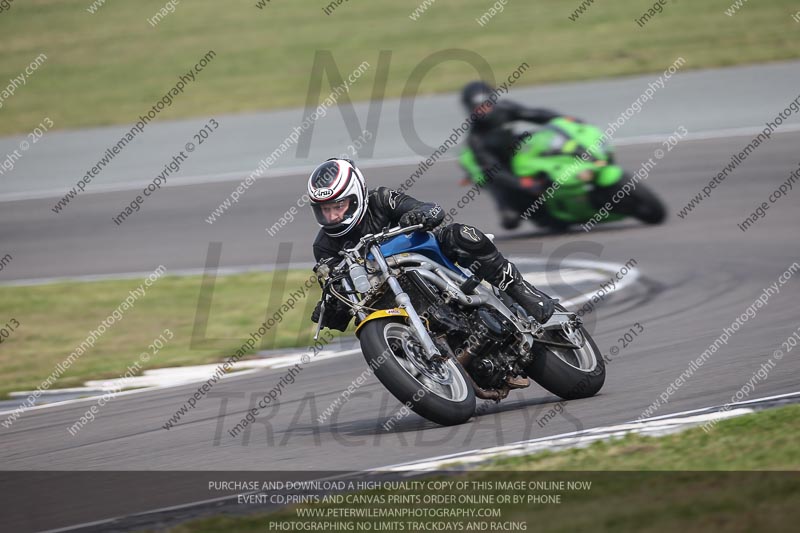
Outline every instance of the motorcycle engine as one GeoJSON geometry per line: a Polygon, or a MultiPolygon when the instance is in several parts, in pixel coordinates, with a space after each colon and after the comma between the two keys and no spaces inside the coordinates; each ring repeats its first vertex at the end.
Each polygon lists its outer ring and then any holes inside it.
{"type": "Polygon", "coordinates": [[[505,354],[506,349],[514,342],[513,327],[507,319],[495,309],[487,307],[480,307],[471,316],[473,328],[472,333],[466,342],[465,353],[469,355],[467,366],[468,371],[478,385],[487,389],[499,388],[504,384],[507,376],[512,370],[515,357],[505,354]]]}

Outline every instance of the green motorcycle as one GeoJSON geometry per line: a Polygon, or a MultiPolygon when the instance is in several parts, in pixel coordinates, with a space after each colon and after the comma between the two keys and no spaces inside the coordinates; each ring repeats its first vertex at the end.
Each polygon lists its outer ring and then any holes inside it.
{"type": "MultiPolygon", "coordinates": [[[[519,188],[507,194],[502,209],[518,213],[519,217],[506,228],[517,227],[520,218],[557,231],[567,230],[571,225],[580,224],[587,230],[598,224],[634,217],[648,224],[660,224],[666,216],[665,206],[657,196],[640,181],[640,177],[631,175],[615,164],[613,147],[604,141],[602,131],[594,126],[563,117],[557,117],[537,131],[519,136],[511,151],[511,169],[519,179],[519,188]]],[[[491,171],[485,175],[472,150],[466,148],[460,155],[459,163],[468,173],[470,181],[481,187],[492,181],[491,171]]]]}

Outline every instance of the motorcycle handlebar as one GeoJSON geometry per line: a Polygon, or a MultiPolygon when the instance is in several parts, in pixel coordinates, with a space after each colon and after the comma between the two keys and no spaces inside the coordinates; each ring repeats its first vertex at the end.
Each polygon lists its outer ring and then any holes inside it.
{"type": "MultiPolygon", "coordinates": [[[[423,224],[416,224],[414,225],[405,227],[397,226],[393,228],[384,229],[381,233],[372,236],[373,240],[378,240],[388,238],[405,233],[409,233],[417,230],[423,228],[423,224]]],[[[366,239],[371,236],[365,236],[362,240],[366,239]]]]}
{"type": "MultiPolygon", "coordinates": [[[[415,224],[415,225],[403,227],[397,226],[390,228],[385,228],[380,232],[376,234],[369,234],[362,237],[357,245],[352,248],[347,248],[339,251],[340,256],[345,257],[354,252],[358,251],[369,243],[380,241],[399,235],[416,231],[423,228],[423,224],[415,224]]],[[[341,262],[336,266],[327,272],[326,281],[323,287],[323,292],[326,290],[332,278],[336,276],[339,272],[347,269],[349,264],[346,260],[341,262]]]]}
{"type": "Polygon", "coordinates": [[[352,248],[347,248],[339,251],[339,256],[345,256],[350,253],[357,251],[363,247],[368,243],[384,240],[398,235],[415,231],[423,228],[423,224],[415,224],[415,225],[403,227],[399,226],[396,226],[392,228],[384,228],[381,232],[374,234],[368,234],[362,237],[357,245],[352,248]]]}

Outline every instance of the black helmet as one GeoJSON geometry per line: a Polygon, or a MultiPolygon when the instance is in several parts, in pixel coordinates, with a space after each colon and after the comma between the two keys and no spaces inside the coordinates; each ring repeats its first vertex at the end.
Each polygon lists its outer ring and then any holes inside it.
{"type": "Polygon", "coordinates": [[[474,81],[467,84],[462,90],[462,96],[461,94],[462,103],[470,114],[472,112],[478,107],[485,102],[489,100],[494,90],[490,85],[482,81],[474,81]]]}

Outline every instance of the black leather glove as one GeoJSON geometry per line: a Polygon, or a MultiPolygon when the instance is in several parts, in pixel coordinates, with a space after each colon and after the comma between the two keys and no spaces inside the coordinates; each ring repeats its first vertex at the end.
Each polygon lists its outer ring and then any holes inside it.
{"type": "Polygon", "coordinates": [[[318,301],[315,308],[312,313],[311,317],[311,321],[315,323],[319,323],[322,305],[322,300],[318,301]]]}
{"type": "Polygon", "coordinates": [[[422,223],[425,217],[424,217],[423,213],[415,211],[409,211],[402,215],[399,221],[399,225],[402,227],[407,227],[422,223]]]}
{"type": "Polygon", "coordinates": [[[322,305],[322,300],[318,301],[316,306],[311,316],[312,323],[319,323],[322,318],[322,326],[341,331],[345,331],[350,323],[351,317],[348,306],[329,296],[325,301],[325,310],[324,317],[320,317],[322,305]]]}
{"type": "Polygon", "coordinates": [[[425,211],[412,210],[407,212],[400,217],[399,224],[402,227],[407,227],[419,224],[423,225],[423,230],[430,230],[437,226],[441,220],[437,215],[441,212],[441,207],[437,205],[425,211]]]}

